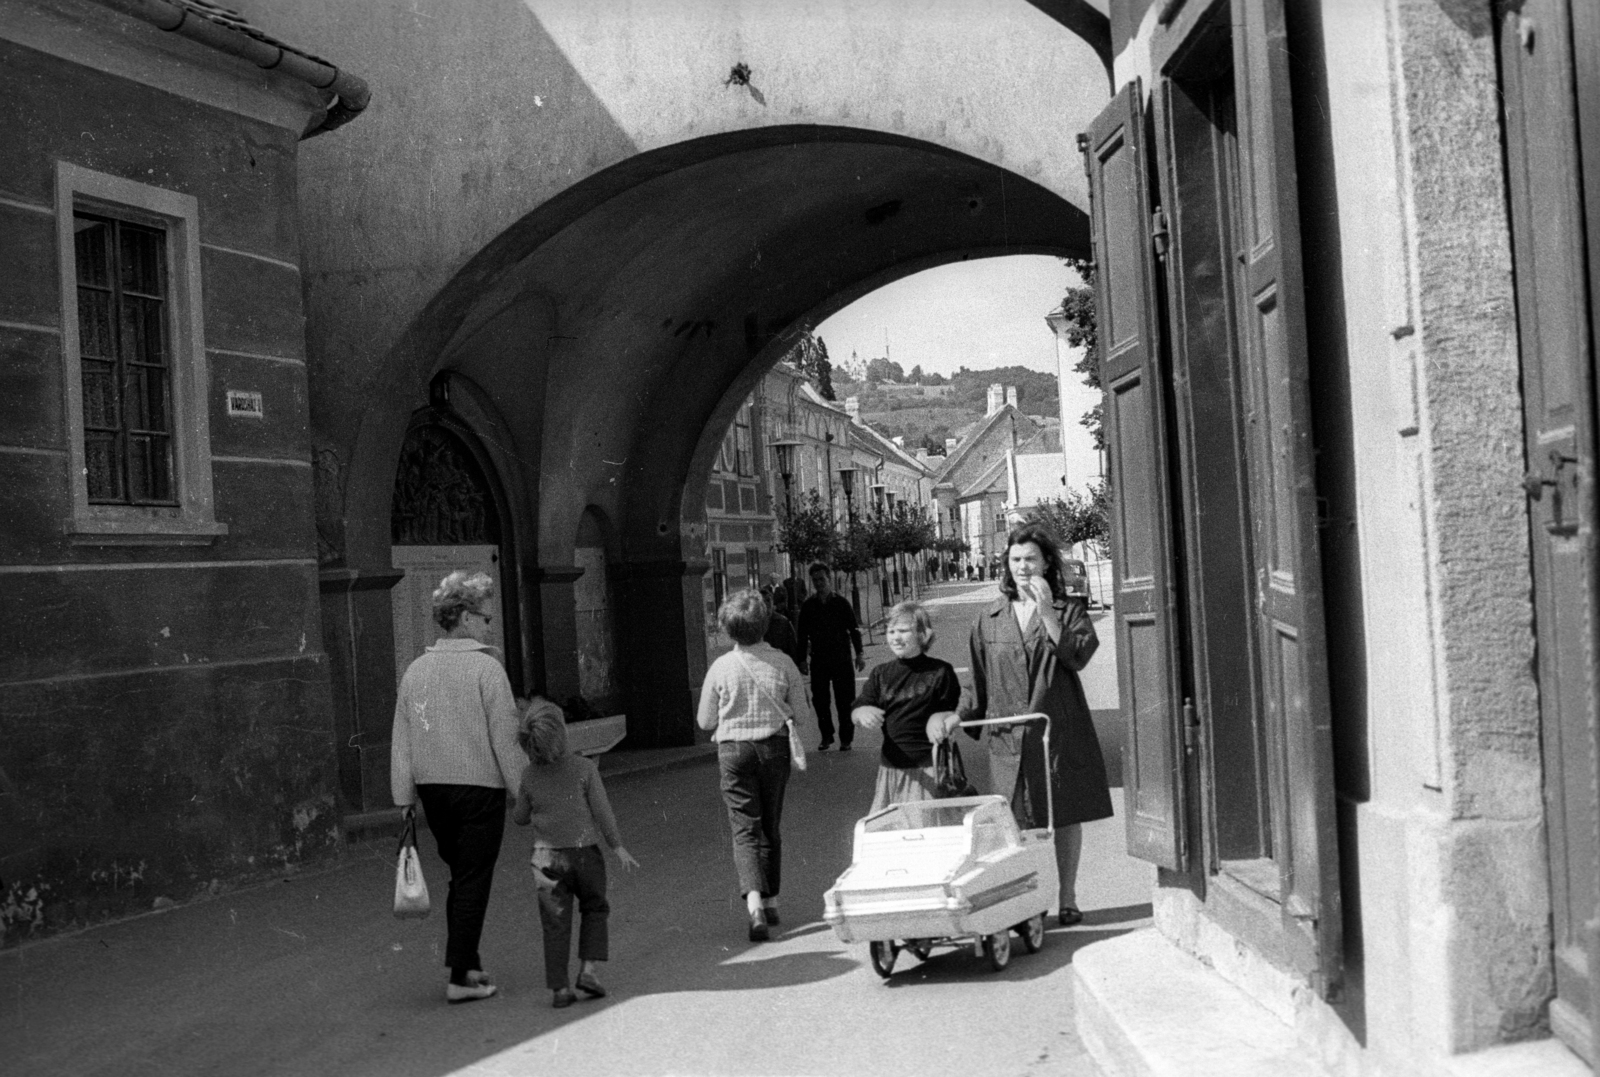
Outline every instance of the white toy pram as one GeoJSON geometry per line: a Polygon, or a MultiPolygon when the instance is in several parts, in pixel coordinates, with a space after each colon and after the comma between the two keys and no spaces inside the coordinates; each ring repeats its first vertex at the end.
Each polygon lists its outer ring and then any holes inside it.
{"type": "MultiPolygon", "coordinates": [[[[1055,912],[1059,891],[1053,825],[1040,829],[1020,829],[1004,796],[979,796],[893,804],[856,822],[852,864],[824,895],[824,917],[844,943],[867,941],[873,969],[887,980],[901,948],[925,960],[935,945],[972,945],[997,972],[1010,962],[1012,930],[1017,930],[1028,953],[1038,952],[1045,938],[1045,917],[1055,912]]],[[[960,723],[966,727],[1044,720],[1044,758],[1049,759],[1049,718],[1043,712],[960,723]]],[[[1048,821],[1053,823],[1053,794],[1047,791],[1048,821]]]]}

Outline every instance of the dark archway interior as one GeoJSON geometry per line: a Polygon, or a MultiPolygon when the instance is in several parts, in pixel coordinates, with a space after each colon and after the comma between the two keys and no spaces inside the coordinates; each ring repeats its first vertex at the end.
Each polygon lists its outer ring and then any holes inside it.
{"type": "Polygon", "coordinates": [[[524,643],[541,654],[551,692],[567,691],[575,677],[570,612],[572,546],[584,509],[596,505],[616,525],[619,652],[628,684],[631,743],[683,743],[692,733],[688,714],[700,664],[698,588],[695,541],[685,542],[680,509],[699,500],[715,444],[739,402],[796,332],[881,285],[921,269],[969,258],[1021,253],[1089,254],[1087,219],[1082,209],[1015,172],[929,144],[859,130],[808,126],[757,130],[687,142],[632,159],[577,185],[517,223],[485,248],[432,303],[412,334],[422,382],[447,369],[478,385],[516,443],[505,451],[533,492],[519,534],[537,534],[537,546],[518,555],[546,591],[524,643]]]}

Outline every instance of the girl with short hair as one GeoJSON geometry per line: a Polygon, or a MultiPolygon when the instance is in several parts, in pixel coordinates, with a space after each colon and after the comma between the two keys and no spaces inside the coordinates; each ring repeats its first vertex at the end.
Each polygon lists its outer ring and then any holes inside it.
{"type": "Polygon", "coordinates": [[[520,723],[517,739],[531,763],[522,774],[511,817],[518,826],[533,826],[534,844],[530,862],[538,893],[547,986],[552,990],[554,1008],[568,1007],[577,999],[568,978],[574,899],[580,916],[577,991],[593,999],[608,994],[597,978],[596,965],[609,959],[607,878],[605,860],[599,844],[601,838],[612,849],[625,871],[639,864],[624,846],[597,767],[591,759],[569,752],[564,711],[548,699],[534,697],[520,723]]]}
{"type": "Polygon", "coordinates": [[[717,658],[707,671],[696,717],[700,728],[715,731],[722,791],[731,824],[734,862],[747,907],[749,941],[768,940],[769,926],[779,923],[777,899],[781,883],[781,816],[791,763],[788,723],[811,714],[800,672],[791,658],[763,641],[770,613],[759,592],[743,589],[730,596],[718,611],[718,623],[734,642],[733,650],[717,658]]]}

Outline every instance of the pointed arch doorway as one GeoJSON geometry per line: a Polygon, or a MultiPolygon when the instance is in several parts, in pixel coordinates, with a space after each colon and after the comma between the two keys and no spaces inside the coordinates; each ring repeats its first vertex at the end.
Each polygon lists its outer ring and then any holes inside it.
{"type": "Polygon", "coordinates": [[[502,550],[506,539],[503,507],[487,461],[476,449],[472,435],[439,415],[423,413],[415,420],[403,446],[397,466],[391,516],[392,565],[404,575],[391,591],[396,684],[409,664],[442,634],[432,619],[431,595],[443,577],[456,570],[487,573],[495,582],[497,611],[487,638],[505,664],[515,686],[520,683],[517,648],[506,649],[505,640],[517,638],[511,619],[517,604],[509,600],[502,570],[502,550]]]}

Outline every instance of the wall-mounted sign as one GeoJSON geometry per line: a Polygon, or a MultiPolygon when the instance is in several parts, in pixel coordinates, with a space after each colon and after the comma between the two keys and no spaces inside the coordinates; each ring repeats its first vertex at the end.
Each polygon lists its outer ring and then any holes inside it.
{"type": "Polygon", "coordinates": [[[264,419],[264,408],[263,397],[261,392],[233,390],[229,389],[226,394],[227,400],[227,412],[229,416],[246,417],[260,419],[264,419]]]}

